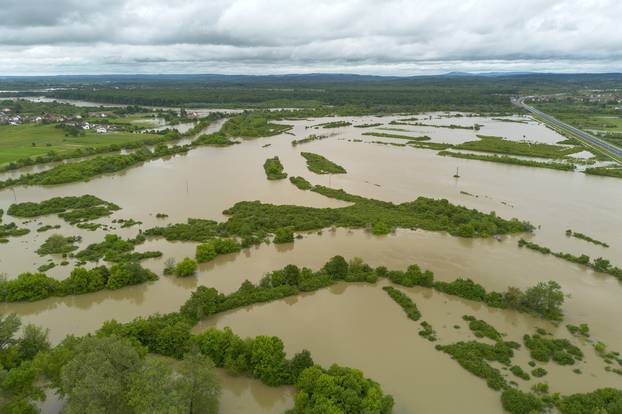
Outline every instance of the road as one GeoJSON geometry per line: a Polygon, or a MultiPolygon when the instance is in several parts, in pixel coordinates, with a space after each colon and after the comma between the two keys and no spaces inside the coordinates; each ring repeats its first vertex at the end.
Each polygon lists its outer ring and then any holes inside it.
{"type": "Polygon", "coordinates": [[[521,107],[551,124],[576,136],[587,144],[597,148],[618,161],[622,160],[622,149],[612,144],[578,129],[555,118],[542,112],[531,106],[525,103],[525,99],[530,97],[520,97],[522,98],[511,99],[513,104],[521,107]]]}

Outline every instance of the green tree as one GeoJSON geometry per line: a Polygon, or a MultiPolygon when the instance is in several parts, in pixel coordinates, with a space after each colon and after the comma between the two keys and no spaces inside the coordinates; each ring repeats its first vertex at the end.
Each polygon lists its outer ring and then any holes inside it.
{"type": "Polygon", "coordinates": [[[547,282],[539,282],[536,286],[526,289],[524,303],[526,307],[546,317],[553,317],[561,314],[561,306],[563,303],[565,298],[560,285],[554,281],[547,282]]]}
{"type": "Polygon", "coordinates": [[[131,376],[138,371],[141,365],[140,357],[129,341],[113,336],[108,337],[86,337],[76,346],[74,355],[61,370],[61,393],[67,397],[66,414],[91,413],[95,414],[114,413],[123,414],[132,412],[131,408],[127,401],[126,394],[131,384],[131,376]]]}
{"type": "Polygon", "coordinates": [[[287,362],[282,341],[277,337],[257,336],[252,343],[250,351],[250,362],[253,375],[265,383],[273,386],[282,384],[285,378],[287,362]]]}
{"type": "Polygon", "coordinates": [[[183,409],[182,413],[193,414],[214,414],[218,412],[218,400],[220,393],[220,386],[214,372],[214,364],[210,358],[200,353],[196,349],[185,355],[178,369],[180,376],[175,385],[176,391],[179,397],[179,406],[183,409]]]}
{"type": "Polygon", "coordinates": [[[188,277],[194,275],[196,271],[197,267],[197,263],[190,258],[186,257],[180,262],[176,265],[175,269],[175,273],[177,277],[188,277]]]}
{"type": "Polygon", "coordinates": [[[127,394],[128,403],[136,414],[181,414],[185,411],[179,405],[179,399],[175,387],[175,383],[172,370],[168,365],[160,361],[152,359],[147,359],[137,371],[130,374],[129,387],[127,394]]]}
{"type": "Polygon", "coordinates": [[[323,270],[334,279],[343,279],[347,276],[348,270],[348,264],[343,257],[338,255],[333,257],[324,265],[323,270]]]}

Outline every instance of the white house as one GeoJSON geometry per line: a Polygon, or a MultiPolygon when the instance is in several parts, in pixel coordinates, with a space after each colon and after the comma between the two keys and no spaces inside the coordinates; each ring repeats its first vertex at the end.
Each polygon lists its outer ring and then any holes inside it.
{"type": "Polygon", "coordinates": [[[104,127],[98,127],[96,130],[97,133],[107,133],[107,129],[104,127]]]}
{"type": "Polygon", "coordinates": [[[82,127],[84,130],[88,130],[90,129],[90,125],[87,121],[87,123],[84,123],[82,127]]]}

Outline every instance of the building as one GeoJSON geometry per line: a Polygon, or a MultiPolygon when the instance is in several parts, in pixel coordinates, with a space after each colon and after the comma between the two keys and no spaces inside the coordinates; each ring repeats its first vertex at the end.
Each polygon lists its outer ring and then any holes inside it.
{"type": "Polygon", "coordinates": [[[105,133],[103,134],[107,133],[107,129],[104,127],[99,127],[96,129],[96,133],[105,133]]]}

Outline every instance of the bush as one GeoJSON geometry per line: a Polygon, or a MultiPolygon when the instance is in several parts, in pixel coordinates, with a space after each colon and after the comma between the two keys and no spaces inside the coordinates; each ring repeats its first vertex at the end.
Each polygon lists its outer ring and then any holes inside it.
{"type": "Polygon", "coordinates": [[[513,389],[507,389],[502,393],[501,400],[504,409],[512,414],[521,414],[538,413],[543,411],[545,407],[544,403],[538,397],[531,393],[525,393],[519,390],[513,389]]]}
{"type": "Polygon", "coordinates": [[[196,262],[190,258],[186,257],[180,262],[175,266],[175,275],[178,277],[188,277],[194,275],[197,269],[197,262],[196,262]]]}
{"type": "Polygon", "coordinates": [[[287,228],[278,228],[275,232],[274,243],[278,244],[289,243],[294,241],[294,235],[293,230],[289,227],[285,227],[287,228]]]}

